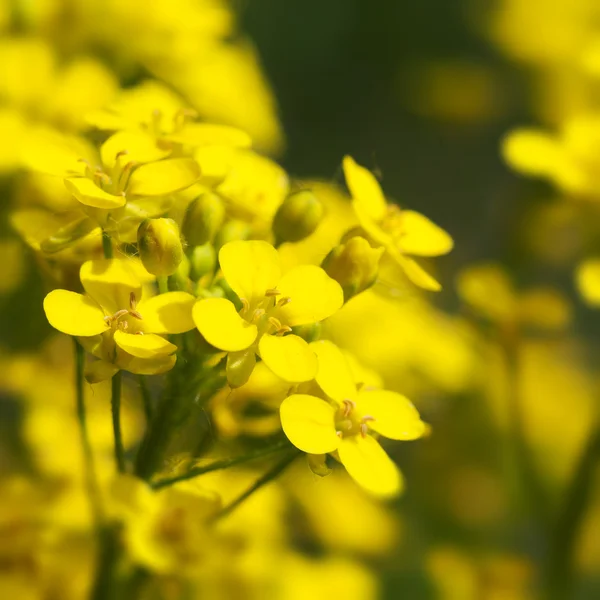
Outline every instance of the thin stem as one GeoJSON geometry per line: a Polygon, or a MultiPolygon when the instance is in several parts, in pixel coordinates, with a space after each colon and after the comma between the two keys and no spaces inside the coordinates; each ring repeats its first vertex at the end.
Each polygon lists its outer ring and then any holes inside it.
{"type": "Polygon", "coordinates": [[[169,292],[168,282],[168,278],[165,276],[158,276],[157,279],[159,291],[160,294],[164,294],[169,292]]]}
{"type": "Polygon", "coordinates": [[[147,424],[148,426],[151,422],[153,417],[153,410],[151,394],[144,376],[140,374],[139,381],[143,406],[147,424]]]}
{"type": "Polygon", "coordinates": [[[261,488],[275,479],[298,457],[300,452],[296,451],[288,455],[262,476],[251,486],[225,507],[215,516],[213,520],[221,519],[228,515],[233,511],[248,498],[261,488]]]}
{"type": "Polygon", "coordinates": [[[120,473],[124,473],[126,469],[125,463],[123,442],[122,439],[120,415],[122,378],[122,372],[118,371],[112,378],[112,394],[111,398],[112,418],[114,438],[114,451],[117,468],[120,473]]]}
{"type": "Polygon", "coordinates": [[[597,465],[600,458],[600,423],[596,423],[595,428],[592,432],[585,447],[566,493],[562,509],[559,514],[550,546],[546,568],[546,585],[547,597],[558,600],[571,597],[570,593],[574,577],[574,551],[581,527],[590,499],[597,465]]]}
{"type": "Polygon", "coordinates": [[[176,483],[182,481],[188,480],[213,471],[222,470],[260,458],[279,451],[285,448],[289,448],[289,444],[286,440],[274,445],[259,449],[247,454],[233,458],[216,461],[203,466],[193,468],[181,475],[161,480],[151,485],[155,489],[159,489],[176,483]]]}
{"type": "Polygon", "coordinates": [[[90,600],[112,600],[116,598],[119,586],[119,582],[116,574],[118,565],[122,550],[119,542],[118,533],[113,527],[106,527],[101,531],[98,561],[98,566],[94,583],[90,595],[90,600]]]}
{"type": "Polygon", "coordinates": [[[75,360],[75,380],[77,413],[84,463],[84,473],[87,491],[95,523],[99,527],[103,519],[102,509],[100,499],[101,497],[97,479],[93,457],[93,453],[87,430],[87,420],[84,395],[84,350],[74,338],[75,360]]]}
{"type": "Polygon", "coordinates": [[[103,248],[104,256],[107,259],[113,258],[113,250],[111,237],[104,232],[102,232],[102,244],[103,248]]]}

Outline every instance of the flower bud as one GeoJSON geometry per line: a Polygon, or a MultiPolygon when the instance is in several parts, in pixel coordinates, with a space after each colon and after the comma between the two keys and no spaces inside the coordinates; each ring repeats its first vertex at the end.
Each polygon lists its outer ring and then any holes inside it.
{"type": "Polygon", "coordinates": [[[192,201],[188,207],[185,216],[182,227],[182,233],[189,246],[198,246],[206,243],[212,241],[224,222],[225,216],[225,208],[222,199],[215,193],[210,192],[201,195],[192,201]]]}
{"type": "Polygon", "coordinates": [[[215,237],[214,242],[214,246],[216,251],[220,250],[221,247],[227,243],[232,241],[249,239],[248,238],[251,232],[251,229],[249,225],[243,221],[235,219],[232,219],[223,225],[215,237]]]}
{"type": "Polygon", "coordinates": [[[174,220],[167,218],[159,218],[143,220],[138,229],[137,237],[139,252],[142,262],[147,271],[158,277],[170,275],[176,271],[183,258],[183,250],[178,227],[174,220]]]}
{"type": "Polygon", "coordinates": [[[190,255],[190,276],[193,281],[198,281],[200,278],[209,273],[213,273],[216,267],[217,259],[216,251],[210,242],[206,244],[194,247],[190,255]]]}
{"type": "Polygon", "coordinates": [[[286,242],[297,242],[307,237],[314,232],[321,221],[324,213],[323,205],[311,191],[303,190],[290,194],[282,203],[274,217],[272,226],[275,237],[276,245],[286,242]]]}
{"type": "Polygon", "coordinates": [[[327,476],[331,474],[332,470],[327,464],[327,455],[321,454],[322,455],[310,454],[306,454],[308,465],[312,472],[316,475],[323,477],[327,476]]]}
{"type": "Polygon", "coordinates": [[[379,269],[379,261],[384,251],[384,248],[372,248],[366,239],[359,237],[353,237],[344,244],[339,245],[332,249],[323,261],[321,265],[328,275],[340,284],[344,293],[344,299],[347,303],[349,299],[372,286],[377,278],[379,269]]]}
{"type": "Polygon", "coordinates": [[[314,342],[320,339],[322,328],[322,324],[319,322],[302,325],[292,327],[292,332],[303,339],[308,343],[314,342]]]}

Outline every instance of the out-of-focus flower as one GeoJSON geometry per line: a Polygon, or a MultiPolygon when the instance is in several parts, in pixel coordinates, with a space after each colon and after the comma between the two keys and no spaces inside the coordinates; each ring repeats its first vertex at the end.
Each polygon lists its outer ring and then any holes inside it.
{"type": "Polygon", "coordinates": [[[228,379],[231,386],[238,387],[247,381],[254,367],[256,352],[273,372],[286,381],[295,382],[309,381],[314,377],[317,367],[316,357],[305,341],[297,335],[289,334],[292,327],[322,321],[337,311],[343,304],[342,288],[320,268],[312,265],[299,266],[282,275],[278,253],[269,243],[259,241],[238,241],[226,244],[219,252],[219,262],[226,281],[242,302],[243,307],[239,315],[232,301],[222,298],[209,298],[198,301],[194,307],[193,314],[196,326],[210,344],[228,353],[228,379]]]}
{"type": "Polygon", "coordinates": [[[317,397],[305,394],[294,394],[285,399],[281,405],[280,412],[283,430],[292,443],[301,450],[309,454],[323,454],[337,452],[339,459],[359,485],[375,495],[385,497],[393,496],[399,493],[403,486],[400,472],[373,436],[373,432],[394,440],[413,440],[423,436],[426,428],[414,406],[402,395],[388,391],[357,388],[346,360],[339,349],[329,341],[319,341],[310,345],[319,360],[319,368],[315,380],[332,403],[317,397]]]}
{"type": "Polygon", "coordinates": [[[592,306],[600,306],[600,259],[588,259],[579,265],[576,274],[576,280],[579,291],[585,301],[592,306]]]}
{"type": "Polygon", "coordinates": [[[421,267],[411,256],[432,257],[443,255],[451,251],[453,244],[452,238],[442,229],[433,223],[425,216],[415,211],[401,209],[396,205],[388,205],[378,182],[371,172],[359,165],[351,157],[345,156],[343,163],[345,178],[352,197],[353,206],[362,227],[371,239],[386,251],[399,265],[407,276],[415,285],[431,291],[439,291],[441,287],[438,282],[421,267]]]}

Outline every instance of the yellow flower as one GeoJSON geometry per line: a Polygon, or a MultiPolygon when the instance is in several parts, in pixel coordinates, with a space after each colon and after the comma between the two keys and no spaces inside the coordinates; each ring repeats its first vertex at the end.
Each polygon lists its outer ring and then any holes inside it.
{"type": "Polygon", "coordinates": [[[44,309],[49,322],[56,329],[69,335],[80,337],[81,344],[100,360],[93,363],[87,376],[92,383],[109,378],[120,369],[142,374],[152,374],[167,371],[174,365],[176,347],[159,334],[180,333],[194,329],[191,312],[195,297],[183,292],[172,292],[148,298],[144,297],[141,287],[152,278],[137,261],[118,259],[89,260],[81,266],[80,277],[86,295],[60,289],[49,292],[44,301],[44,309]]]}
{"type": "Polygon", "coordinates": [[[580,293],[586,303],[592,306],[600,306],[600,259],[594,258],[586,260],[579,265],[576,272],[576,282],[580,293]]]}
{"type": "Polygon", "coordinates": [[[198,301],[193,310],[193,318],[200,332],[210,344],[229,353],[227,369],[230,385],[237,387],[246,382],[254,366],[256,352],[276,375],[289,382],[301,382],[313,379],[318,366],[314,353],[303,339],[290,333],[292,327],[322,321],[337,311],[343,304],[342,288],[320,268],[312,265],[299,266],[282,275],[278,253],[271,245],[263,241],[235,241],[224,245],[219,252],[219,262],[226,281],[242,302],[243,307],[239,314],[231,301],[223,298],[209,298],[198,301]]]}
{"type": "Polygon", "coordinates": [[[353,206],[360,223],[365,232],[396,261],[410,280],[417,286],[432,291],[440,291],[441,285],[409,256],[434,257],[446,254],[453,249],[453,240],[445,231],[418,212],[400,209],[397,205],[388,205],[378,182],[371,172],[356,163],[349,155],[342,160],[346,182],[351,193],[353,206]]]}
{"type": "Polygon", "coordinates": [[[311,348],[317,356],[319,365],[315,380],[332,403],[308,394],[294,394],[284,400],[280,409],[282,427],[289,440],[302,451],[311,454],[323,454],[337,452],[340,461],[359,485],[372,494],[383,497],[392,497],[402,490],[402,475],[375,438],[374,434],[397,440],[414,440],[424,435],[426,428],[417,411],[407,398],[395,392],[365,388],[357,388],[345,357],[335,345],[327,340],[311,343],[311,348]]]}

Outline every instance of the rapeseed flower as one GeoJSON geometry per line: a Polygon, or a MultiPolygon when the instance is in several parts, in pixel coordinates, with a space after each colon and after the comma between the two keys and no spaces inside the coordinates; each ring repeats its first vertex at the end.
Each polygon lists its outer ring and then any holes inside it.
{"type": "Polygon", "coordinates": [[[422,288],[432,291],[438,291],[442,288],[439,283],[418,264],[412,257],[434,257],[446,254],[453,249],[453,240],[447,233],[423,215],[415,211],[400,208],[396,205],[388,205],[378,182],[372,173],[355,162],[350,156],[345,156],[343,163],[345,178],[352,197],[352,204],[361,226],[372,240],[380,247],[385,248],[386,253],[400,266],[410,281],[422,288]]]}
{"type": "Polygon", "coordinates": [[[388,497],[398,494],[403,486],[400,472],[376,439],[378,435],[397,440],[413,440],[423,436],[426,431],[426,427],[415,408],[406,397],[394,392],[357,386],[345,357],[333,343],[324,340],[310,344],[318,359],[318,369],[315,380],[329,400],[306,394],[293,394],[283,401],[280,408],[282,427],[289,440],[301,450],[309,454],[320,454],[335,453],[350,475],[363,488],[374,495],[388,497]]]}
{"type": "Polygon", "coordinates": [[[269,243],[261,241],[236,241],[224,245],[219,252],[219,261],[225,280],[242,302],[242,310],[238,312],[233,302],[224,298],[209,298],[198,301],[193,308],[193,318],[200,332],[210,344],[229,353],[227,366],[229,383],[236,387],[246,382],[254,366],[257,353],[275,374],[287,381],[297,383],[313,379],[317,370],[317,358],[303,338],[291,333],[292,327],[319,322],[334,314],[343,304],[342,288],[320,268],[312,265],[299,266],[282,275],[278,253],[269,243]]]}
{"type": "Polygon", "coordinates": [[[110,259],[86,261],[80,268],[80,278],[86,295],[62,289],[51,291],[44,300],[44,309],[49,322],[56,329],[71,336],[77,336],[84,347],[99,359],[91,365],[87,375],[90,381],[95,382],[112,377],[120,368],[142,374],[160,373],[171,369],[175,363],[177,347],[160,334],[182,333],[194,327],[190,314],[195,298],[184,292],[171,292],[148,298],[142,287],[152,279],[136,260],[110,259]]]}

